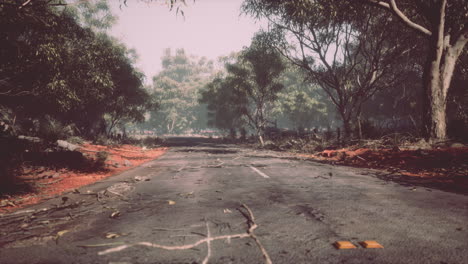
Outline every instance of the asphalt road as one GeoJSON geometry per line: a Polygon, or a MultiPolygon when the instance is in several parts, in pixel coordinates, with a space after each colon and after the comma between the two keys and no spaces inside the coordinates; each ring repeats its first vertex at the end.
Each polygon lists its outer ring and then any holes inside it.
{"type": "Polygon", "coordinates": [[[214,144],[192,139],[173,139],[171,150],[158,159],[122,174],[13,214],[0,216],[0,263],[115,263],[269,263],[335,263],[468,263],[468,196],[419,187],[405,186],[378,178],[376,171],[335,166],[283,157],[279,153],[251,150],[231,145],[214,144]],[[337,250],[332,243],[343,240],[353,242],[357,249],[337,250]],[[358,243],[365,240],[375,240],[385,247],[380,249],[365,249],[358,243]]]}

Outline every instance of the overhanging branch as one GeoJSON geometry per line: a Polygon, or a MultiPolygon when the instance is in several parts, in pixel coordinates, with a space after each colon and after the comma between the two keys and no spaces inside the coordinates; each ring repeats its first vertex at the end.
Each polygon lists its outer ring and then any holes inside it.
{"type": "Polygon", "coordinates": [[[403,22],[409,27],[418,31],[423,34],[427,36],[431,36],[432,32],[424,27],[410,20],[398,7],[395,1],[396,0],[390,0],[390,4],[384,1],[374,0],[366,0],[369,2],[382,8],[390,10],[393,13],[403,22]]]}

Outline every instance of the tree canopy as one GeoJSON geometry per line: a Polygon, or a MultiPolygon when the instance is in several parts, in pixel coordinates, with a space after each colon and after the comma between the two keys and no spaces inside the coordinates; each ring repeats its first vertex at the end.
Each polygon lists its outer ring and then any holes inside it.
{"type": "MultiPolygon", "coordinates": [[[[108,36],[105,32],[113,20],[105,1],[99,1],[94,4],[84,3],[63,7],[58,1],[55,5],[49,1],[36,0],[27,5],[18,6],[16,1],[3,1],[0,5],[0,77],[0,104],[13,112],[18,121],[41,119],[46,116],[53,118],[65,124],[73,124],[84,135],[88,135],[107,132],[96,130],[99,123],[105,122],[103,117],[108,116],[112,122],[107,124],[111,129],[119,120],[141,121],[147,108],[151,106],[147,92],[143,88],[143,75],[133,65],[133,53],[116,40],[108,36]]],[[[22,121],[15,124],[21,125],[22,121]]]]}
{"type": "Polygon", "coordinates": [[[206,127],[206,116],[205,105],[198,105],[198,92],[207,82],[213,70],[213,63],[205,58],[199,58],[187,55],[184,49],[177,49],[173,55],[171,48],[166,50],[161,60],[163,69],[159,74],[153,77],[153,85],[152,89],[153,97],[160,104],[161,108],[157,111],[151,112],[151,118],[148,124],[152,124],[160,133],[180,133],[190,129],[199,130],[206,127]]]}

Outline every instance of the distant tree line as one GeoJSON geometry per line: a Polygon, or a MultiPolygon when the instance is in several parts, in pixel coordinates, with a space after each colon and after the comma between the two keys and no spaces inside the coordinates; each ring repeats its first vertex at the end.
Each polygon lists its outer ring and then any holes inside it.
{"type": "Polygon", "coordinates": [[[161,107],[149,112],[149,117],[146,123],[140,126],[144,128],[156,129],[158,133],[162,133],[175,134],[184,133],[190,130],[197,132],[207,127],[207,122],[206,105],[198,103],[199,90],[208,82],[214,72],[214,68],[213,62],[203,57],[201,58],[187,54],[184,49],[180,49],[172,50],[169,48],[165,50],[161,59],[162,69],[160,73],[153,77],[153,83],[150,89],[152,98],[161,107]]]}

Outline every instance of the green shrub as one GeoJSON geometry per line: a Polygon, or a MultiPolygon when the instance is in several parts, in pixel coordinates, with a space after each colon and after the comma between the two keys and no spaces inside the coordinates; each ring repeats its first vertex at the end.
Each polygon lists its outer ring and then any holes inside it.
{"type": "Polygon", "coordinates": [[[71,136],[73,132],[69,126],[64,126],[63,124],[56,120],[52,118],[47,116],[47,117],[40,121],[39,125],[38,136],[47,142],[54,142],[60,139],[65,139],[71,136]]]}

